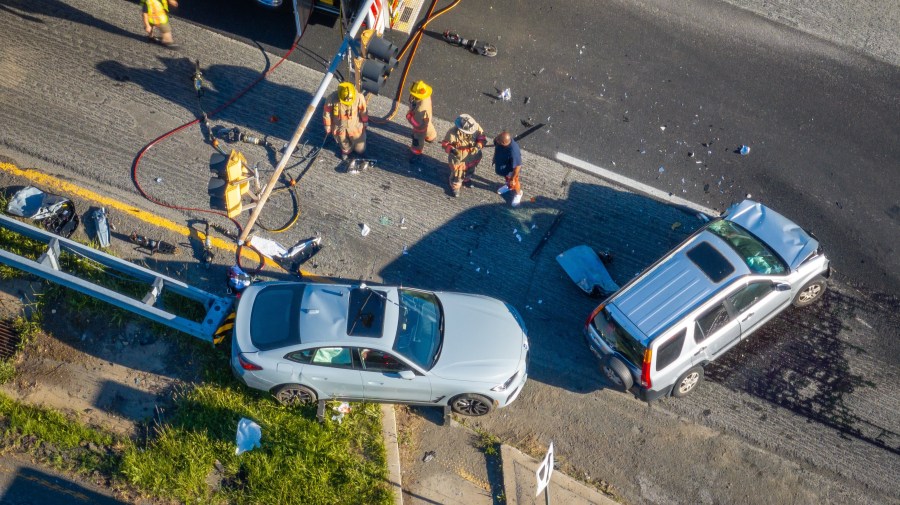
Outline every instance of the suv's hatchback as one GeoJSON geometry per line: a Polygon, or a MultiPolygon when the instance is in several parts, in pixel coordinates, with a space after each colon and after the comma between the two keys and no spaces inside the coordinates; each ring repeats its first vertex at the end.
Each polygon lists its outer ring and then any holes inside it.
{"type": "Polygon", "coordinates": [[[590,347],[601,359],[601,372],[618,388],[626,391],[636,386],[640,397],[648,401],[671,394],[680,398],[692,391],[702,378],[704,366],[716,359],[790,305],[805,306],[820,298],[826,289],[825,277],[829,276],[829,262],[813,237],[788,219],[757,202],[747,200],[727,210],[723,217],[710,222],[602,303],[588,318],[584,331],[590,347]]]}

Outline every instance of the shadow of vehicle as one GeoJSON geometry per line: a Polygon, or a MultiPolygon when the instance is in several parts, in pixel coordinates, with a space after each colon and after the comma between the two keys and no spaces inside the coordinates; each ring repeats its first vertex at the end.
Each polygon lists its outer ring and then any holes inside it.
{"type": "Polygon", "coordinates": [[[566,275],[556,262],[556,255],[576,245],[586,244],[598,250],[609,251],[616,260],[608,267],[612,277],[621,285],[658,258],[700,224],[697,219],[677,209],[634,194],[624,193],[604,186],[574,182],[568,188],[567,196],[558,199],[539,197],[514,209],[500,203],[476,206],[467,209],[408,248],[407,252],[385,266],[379,274],[388,282],[440,290],[478,293],[508,301],[520,311],[529,330],[530,354],[529,374],[532,379],[576,392],[589,392],[604,386],[595,360],[583,340],[581,330],[587,315],[597,306],[598,300],[585,295],[566,275]],[[565,216],[535,258],[530,258],[561,211],[565,216]],[[673,230],[671,224],[676,221],[685,223],[673,230]]]}

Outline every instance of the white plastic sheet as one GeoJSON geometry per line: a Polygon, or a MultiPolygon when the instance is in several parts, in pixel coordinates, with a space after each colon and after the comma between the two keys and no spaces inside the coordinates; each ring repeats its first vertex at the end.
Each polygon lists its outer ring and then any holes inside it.
{"type": "Polygon", "coordinates": [[[260,442],[261,438],[261,427],[253,421],[242,417],[238,424],[236,438],[236,442],[237,446],[235,454],[237,455],[261,446],[260,442]]]}

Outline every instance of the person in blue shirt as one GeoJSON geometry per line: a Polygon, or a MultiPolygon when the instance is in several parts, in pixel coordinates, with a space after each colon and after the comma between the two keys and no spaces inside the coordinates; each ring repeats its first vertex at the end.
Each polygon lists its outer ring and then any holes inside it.
{"type": "Polygon", "coordinates": [[[515,208],[520,204],[523,194],[520,179],[520,174],[522,166],[521,150],[519,146],[508,131],[502,131],[494,140],[495,149],[493,161],[495,168],[497,174],[505,177],[505,184],[496,190],[497,194],[503,195],[510,191],[514,192],[510,205],[515,208]]]}

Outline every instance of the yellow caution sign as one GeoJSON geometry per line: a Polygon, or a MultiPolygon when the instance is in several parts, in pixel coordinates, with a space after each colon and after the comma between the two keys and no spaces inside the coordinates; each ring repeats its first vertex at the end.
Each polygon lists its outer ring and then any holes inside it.
{"type": "Polygon", "coordinates": [[[230,335],[233,331],[236,314],[234,311],[225,318],[223,322],[218,328],[214,334],[213,339],[213,343],[217,345],[223,342],[226,336],[230,335]]]}

